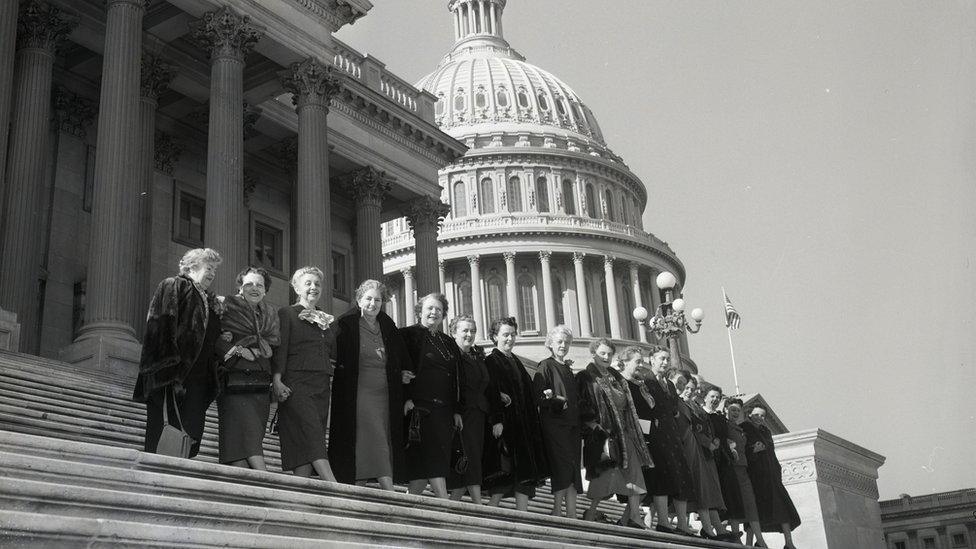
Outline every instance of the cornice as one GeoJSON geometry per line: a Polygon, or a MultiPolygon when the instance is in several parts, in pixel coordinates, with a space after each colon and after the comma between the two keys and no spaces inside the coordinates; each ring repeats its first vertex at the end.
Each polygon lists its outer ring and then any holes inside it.
{"type": "Polygon", "coordinates": [[[813,456],[809,456],[781,462],[783,484],[787,485],[813,481],[822,482],[874,500],[878,499],[877,479],[854,471],[813,456]]]}
{"type": "Polygon", "coordinates": [[[363,0],[286,0],[291,4],[302,8],[317,18],[333,32],[348,24],[352,24],[367,13],[373,6],[370,2],[363,0]]]}

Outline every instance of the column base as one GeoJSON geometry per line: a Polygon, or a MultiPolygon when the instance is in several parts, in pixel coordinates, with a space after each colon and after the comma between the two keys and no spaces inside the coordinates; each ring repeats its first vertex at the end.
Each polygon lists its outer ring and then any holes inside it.
{"type": "Polygon", "coordinates": [[[20,332],[21,325],[17,322],[17,317],[16,313],[0,309],[0,349],[16,352],[19,352],[20,332]]]}
{"type": "Polygon", "coordinates": [[[92,336],[75,342],[61,350],[59,360],[80,367],[95,377],[132,386],[138,374],[142,348],[140,343],[132,341],[103,336],[92,336]]]}

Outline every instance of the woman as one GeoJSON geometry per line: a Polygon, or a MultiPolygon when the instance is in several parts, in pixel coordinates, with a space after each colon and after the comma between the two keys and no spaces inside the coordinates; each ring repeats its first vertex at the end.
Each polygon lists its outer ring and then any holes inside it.
{"type": "Polygon", "coordinates": [[[639,418],[646,427],[645,439],[655,464],[654,468],[644,470],[646,485],[658,518],[656,530],[660,532],[676,533],[669,525],[668,514],[669,497],[676,513],[679,532],[690,533],[687,512],[687,500],[692,490],[691,475],[682,450],[681,439],[675,417],[680,402],[674,385],[667,379],[666,374],[670,360],[670,353],[664,347],[654,346],[649,353],[649,368],[645,373],[642,367],[634,379],[629,378],[625,369],[624,376],[628,379],[631,393],[639,418]]]}
{"type": "MultiPolygon", "coordinates": [[[[621,374],[610,366],[616,348],[608,338],[600,338],[590,343],[589,348],[593,361],[576,376],[580,394],[580,419],[586,427],[584,455],[584,463],[589,484],[587,493],[592,503],[583,518],[592,521],[600,501],[614,494],[627,495],[628,504],[620,520],[620,525],[643,528],[640,515],[640,502],[646,491],[643,468],[655,466],[644,441],[633,400],[627,383],[621,374]]],[[[622,356],[623,364],[631,363],[631,369],[641,358],[641,350],[630,346],[622,356]]]]}
{"type": "Polygon", "coordinates": [[[490,424],[492,438],[496,439],[503,434],[502,413],[503,407],[498,390],[489,377],[484,354],[481,348],[474,344],[477,332],[477,326],[472,316],[461,314],[450,321],[449,328],[461,352],[460,389],[464,405],[462,415],[463,430],[455,436],[459,436],[464,453],[467,459],[467,469],[462,475],[452,469],[448,481],[448,487],[451,491],[451,499],[459,501],[466,490],[474,504],[481,505],[481,485],[483,477],[482,459],[486,437],[486,427],[490,424]]]}
{"type": "Polygon", "coordinates": [[[219,462],[235,466],[266,470],[263,452],[263,440],[270,409],[270,361],[273,346],[278,346],[280,339],[278,312],[263,301],[271,283],[271,276],[263,268],[247,267],[237,275],[238,295],[227,297],[224,301],[225,308],[221,324],[223,332],[217,344],[217,353],[223,357],[221,395],[217,398],[219,422],[219,462]]]}
{"type": "MultiPolygon", "coordinates": [[[[742,400],[734,397],[726,403],[725,407],[729,428],[728,436],[735,461],[734,470],[742,498],[743,508],[743,521],[748,525],[746,544],[752,545],[752,537],[755,536],[757,547],[768,547],[762,535],[757,506],[753,489],[748,473],[747,467],[748,463],[746,455],[747,440],[741,424],[745,419],[742,400]]],[[[732,521],[733,532],[739,532],[738,521],[732,521]]]]}
{"type": "Polygon", "coordinates": [[[539,402],[530,377],[519,359],[512,352],[519,328],[514,317],[493,320],[489,334],[496,346],[486,359],[489,375],[498,388],[505,406],[503,419],[504,431],[501,437],[490,442],[485,452],[486,474],[485,484],[491,495],[489,505],[498,506],[502,498],[515,495],[517,510],[527,511],[529,499],[535,496],[536,488],[544,483],[548,475],[548,465],[543,444],[538,408],[539,402]]]}
{"type": "Polygon", "coordinates": [[[577,518],[576,505],[576,496],[582,489],[580,458],[581,441],[579,413],[579,393],[570,360],[566,358],[573,339],[572,333],[566,325],[557,325],[548,332],[545,345],[552,355],[539,363],[534,379],[536,395],[540,400],[540,415],[543,440],[551,470],[551,488],[554,498],[552,516],[562,516],[562,505],[565,500],[567,518],[577,518]]]}
{"type": "Polygon", "coordinates": [[[390,298],[388,287],[375,280],[366,280],[355,290],[356,305],[336,320],[336,369],[334,374],[329,447],[329,460],[338,482],[362,484],[375,478],[383,490],[394,490],[393,481],[400,481],[404,473],[402,405],[403,399],[403,369],[406,356],[405,345],[393,321],[381,308],[390,298]]]}
{"type": "Polygon", "coordinates": [[[193,440],[188,457],[194,457],[198,452],[205,424],[206,411],[218,392],[215,345],[220,333],[219,303],[209,289],[221,260],[219,253],[209,248],[198,248],[186,252],[180,261],[178,276],[164,279],[158,286],[150,304],[138,375],[133,394],[134,401],[146,403],[146,428],[144,451],[155,453],[164,426],[163,407],[165,402],[169,423],[184,430],[193,440]]]}
{"type": "Polygon", "coordinates": [[[712,435],[710,422],[694,399],[698,387],[695,379],[689,379],[680,371],[675,371],[670,378],[680,393],[681,401],[678,407],[677,423],[682,436],[683,451],[691,473],[693,484],[693,492],[689,500],[689,506],[697,510],[702,526],[699,535],[707,539],[727,539],[718,534],[713,525],[709,509],[724,509],[725,504],[722,495],[717,472],[711,455],[712,451],[718,448],[718,443],[712,435]]]}
{"type": "Polygon", "coordinates": [[[762,532],[782,532],[785,538],[787,549],[794,549],[791,533],[801,522],[794,505],[782,482],[782,469],[776,457],[772,435],[765,425],[766,409],[760,406],[755,406],[750,411],[747,422],[741,424],[746,437],[746,444],[745,448],[748,462],[748,471],[755,495],[762,532]]]}
{"type": "Polygon", "coordinates": [[[448,498],[446,477],[451,467],[452,439],[454,430],[462,428],[461,411],[463,407],[459,400],[458,372],[460,361],[460,352],[453,339],[441,332],[440,328],[448,307],[446,297],[439,293],[431,293],[420,299],[415,308],[418,323],[400,330],[410,358],[406,367],[413,375],[407,376],[406,399],[403,412],[409,419],[408,445],[406,451],[406,464],[409,494],[422,494],[428,483],[437,498],[448,498]]]}
{"type": "Polygon", "coordinates": [[[283,470],[292,471],[296,476],[309,477],[313,471],[323,480],[335,481],[328,457],[326,434],[330,406],[331,388],[330,382],[334,369],[330,360],[335,342],[334,331],[330,327],[335,318],[316,307],[322,291],[323,272],[318,268],[306,266],[297,270],[292,277],[291,284],[298,298],[296,304],[279,309],[280,333],[280,345],[273,355],[272,366],[272,388],[278,403],[278,426],[283,470]]]}
{"type": "MultiPolygon", "coordinates": [[[[721,490],[725,504],[725,510],[720,513],[716,511],[711,511],[711,517],[714,525],[719,524],[722,519],[740,522],[744,519],[744,511],[740,487],[735,475],[734,467],[735,457],[729,443],[729,426],[724,414],[718,409],[723,397],[722,388],[712,385],[706,391],[703,400],[703,408],[711,424],[714,437],[719,441],[719,447],[713,452],[714,460],[718,474],[721,490]]],[[[742,535],[736,526],[731,533],[737,539],[742,535]]]]}

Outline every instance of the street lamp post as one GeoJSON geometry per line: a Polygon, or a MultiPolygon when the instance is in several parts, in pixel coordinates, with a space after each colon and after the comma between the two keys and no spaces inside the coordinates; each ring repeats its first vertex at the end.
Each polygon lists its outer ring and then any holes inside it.
{"type": "Polygon", "coordinates": [[[663,339],[667,340],[673,364],[682,369],[678,341],[678,337],[686,331],[690,333],[698,333],[704,318],[704,311],[697,307],[690,312],[691,319],[694,323],[694,328],[684,315],[685,303],[682,298],[674,298],[674,288],[677,282],[676,278],[671,272],[661,272],[656,279],[656,286],[665,291],[665,302],[659,306],[653,317],[649,317],[649,311],[643,307],[634,308],[633,316],[639,323],[645,325],[648,329],[659,341],[663,339]]]}

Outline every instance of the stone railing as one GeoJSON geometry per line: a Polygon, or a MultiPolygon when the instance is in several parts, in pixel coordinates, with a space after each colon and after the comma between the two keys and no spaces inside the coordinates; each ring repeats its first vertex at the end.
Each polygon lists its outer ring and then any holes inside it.
{"type": "Polygon", "coordinates": [[[335,68],[349,75],[358,80],[362,80],[362,64],[364,57],[350,48],[334,39],[335,49],[335,53],[333,61],[335,68]]]}
{"type": "Polygon", "coordinates": [[[411,111],[417,111],[417,98],[419,91],[397,77],[388,73],[381,76],[380,81],[380,91],[393,100],[411,111]]]}
{"type": "Polygon", "coordinates": [[[911,496],[903,498],[881,501],[879,503],[882,510],[920,509],[943,506],[953,504],[976,504],[976,489],[963,490],[931,494],[919,496],[911,496]]]}
{"type": "MultiPolygon", "coordinates": [[[[536,230],[557,229],[566,229],[591,233],[600,233],[628,237],[632,240],[674,253],[670,246],[652,234],[626,224],[599,219],[561,214],[535,213],[521,213],[517,214],[490,214],[482,216],[471,216],[458,219],[450,218],[444,221],[438,236],[443,239],[466,233],[483,234],[490,234],[508,229],[532,229],[536,230]]],[[[401,231],[396,231],[383,238],[383,252],[391,252],[413,244],[413,238],[408,228],[404,227],[401,231]]]]}
{"type": "Polygon", "coordinates": [[[385,64],[370,56],[361,54],[347,45],[333,38],[332,42],[334,51],[333,64],[337,70],[360,82],[368,88],[374,90],[398,104],[408,111],[414,113],[429,122],[434,122],[434,103],[436,98],[431,94],[418,89],[386,69],[385,64]]]}

